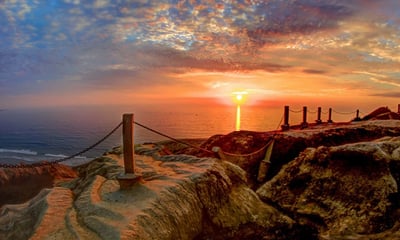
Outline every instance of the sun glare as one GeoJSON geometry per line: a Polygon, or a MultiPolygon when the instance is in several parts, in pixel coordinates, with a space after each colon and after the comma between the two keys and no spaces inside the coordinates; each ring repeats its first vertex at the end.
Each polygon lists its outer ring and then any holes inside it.
{"type": "Polygon", "coordinates": [[[236,104],[237,105],[236,114],[236,122],[235,127],[236,131],[240,131],[241,123],[241,104],[243,104],[248,93],[245,91],[240,91],[235,92],[232,92],[233,96],[233,100],[236,104]]]}
{"type": "Polygon", "coordinates": [[[236,104],[240,105],[241,104],[245,101],[245,97],[248,93],[245,91],[240,91],[235,92],[232,92],[233,96],[234,96],[233,100],[236,104]]]}

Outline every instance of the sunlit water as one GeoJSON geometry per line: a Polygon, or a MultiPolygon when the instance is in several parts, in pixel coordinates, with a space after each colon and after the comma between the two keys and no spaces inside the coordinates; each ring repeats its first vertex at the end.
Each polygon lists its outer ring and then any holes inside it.
{"type": "MultiPolygon", "coordinates": [[[[215,134],[225,134],[237,130],[267,131],[279,128],[283,113],[283,107],[270,108],[249,106],[205,106],[201,105],[189,106],[169,106],[115,107],[85,107],[52,109],[6,110],[0,111],[0,162],[16,163],[22,161],[53,160],[76,153],[98,141],[120,122],[123,113],[133,112],[136,121],[176,138],[207,138],[215,134]]],[[[94,149],[79,157],[83,159],[96,157],[115,146],[121,145],[121,131],[120,129],[104,142],[94,149]]],[[[167,139],[135,125],[134,136],[135,143],[152,142],[167,139]]],[[[298,124],[301,120],[301,114],[292,113],[290,119],[291,123],[298,124]]],[[[349,119],[348,115],[345,119],[349,119]]]]}

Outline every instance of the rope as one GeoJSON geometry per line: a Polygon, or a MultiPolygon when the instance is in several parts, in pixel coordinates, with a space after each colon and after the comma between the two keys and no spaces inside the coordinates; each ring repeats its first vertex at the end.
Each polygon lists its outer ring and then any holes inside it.
{"type": "Polygon", "coordinates": [[[218,153],[221,159],[223,159],[227,157],[248,157],[256,155],[254,154],[259,154],[261,153],[271,144],[275,137],[278,133],[278,131],[283,121],[284,117],[284,115],[283,114],[280,120],[274,133],[271,138],[265,145],[251,153],[245,154],[236,154],[223,151],[220,147],[218,153]]]}
{"type": "Polygon", "coordinates": [[[183,141],[172,137],[146,126],[135,121],[134,120],[134,124],[135,124],[152,132],[167,138],[172,140],[178,143],[184,144],[185,145],[196,149],[202,151],[212,154],[214,154],[214,152],[208,150],[194,145],[183,141]]]}
{"type": "Polygon", "coordinates": [[[358,111],[346,112],[340,112],[333,109],[332,111],[335,113],[343,115],[348,115],[356,113],[358,111]]]}
{"type": "Polygon", "coordinates": [[[289,109],[290,112],[296,113],[300,113],[304,110],[300,109],[302,110],[293,110],[289,109]]]}
{"type": "Polygon", "coordinates": [[[106,135],[98,141],[90,146],[79,152],[70,156],[54,161],[55,162],[59,163],[60,162],[68,160],[78,156],[92,149],[104,141],[109,137],[122,126],[122,120],[119,124],[106,135]]]}
{"type": "MultiPolygon", "coordinates": [[[[278,129],[280,128],[284,118],[284,116],[283,114],[277,126],[276,130],[280,130],[278,129]]],[[[276,133],[272,136],[274,137],[276,133]]]]}
{"type": "Polygon", "coordinates": [[[122,124],[122,120],[119,124],[106,135],[98,141],[95,143],[79,152],[67,157],[52,161],[45,161],[37,162],[29,164],[24,163],[20,164],[0,164],[0,168],[31,168],[44,166],[49,165],[57,164],[64,161],[71,159],[80,155],[92,149],[104,141],[120,128],[122,124]]]}
{"type": "Polygon", "coordinates": [[[317,110],[313,111],[309,110],[307,110],[308,113],[313,114],[317,113],[317,110]]]}

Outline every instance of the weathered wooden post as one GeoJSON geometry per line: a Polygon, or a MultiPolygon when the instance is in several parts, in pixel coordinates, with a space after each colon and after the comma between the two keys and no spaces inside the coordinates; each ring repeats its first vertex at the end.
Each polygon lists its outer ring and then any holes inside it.
{"type": "Polygon", "coordinates": [[[303,108],[303,122],[301,124],[301,128],[303,129],[308,127],[307,118],[307,108],[305,105],[303,108]]]}
{"type": "Polygon", "coordinates": [[[290,129],[289,120],[289,106],[284,106],[284,122],[282,126],[281,124],[281,127],[282,131],[286,131],[290,129]]]}
{"type": "Polygon", "coordinates": [[[400,104],[398,104],[398,112],[400,115],[400,104]]]}
{"type": "Polygon", "coordinates": [[[329,108],[328,117],[328,121],[326,122],[330,123],[333,123],[332,118],[332,108],[329,108]]]}
{"type": "Polygon", "coordinates": [[[322,112],[321,107],[318,107],[317,117],[316,124],[321,124],[322,123],[321,116],[321,110],[322,112]]]}
{"type": "Polygon", "coordinates": [[[361,121],[361,118],[359,116],[359,109],[357,109],[356,112],[356,118],[352,121],[361,121]]]}
{"type": "Polygon", "coordinates": [[[123,152],[124,166],[125,172],[117,177],[121,189],[127,189],[135,183],[140,180],[141,176],[135,173],[134,145],[134,114],[123,114],[123,152]]]}

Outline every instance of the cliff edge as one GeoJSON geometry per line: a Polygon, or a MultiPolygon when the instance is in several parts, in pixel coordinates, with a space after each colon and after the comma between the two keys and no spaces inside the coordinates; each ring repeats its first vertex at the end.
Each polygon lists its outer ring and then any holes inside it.
{"type": "Polygon", "coordinates": [[[261,181],[256,177],[262,158],[249,162],[242,158],[234,163],[207,156],[195,149],[179,147],[173,143],[174,148],[168,149],[169,143],[140,145],[135,148],[136,171],[144,178],[128,189],[121,190],[116,177],[124,172],[120,147],[91,162],[73,169],[61,166],[48,166],[47,170],[33,168],[29,171],[16,169],[2,170],[6,177],[1,180],[2,188],[15,184],[25,190],[29,189],[30,184],[37,184],[35,196],[19,203],[6,198],[0,209],[0,239],[229,239],[400,239],[400,195],[398,189],[400,181],[400,120],[377,120],[314,126],[308,129],[261,133],[245,131],[235,132],[225,135],[214,136],[204,142],[201,146],[208,149],[217,146],[237,154],[250,153],[273,138],[275,142],[272,152],[267,177],[261,181]],[[28,176],[22,182],[18,176],[28,176]]]}

